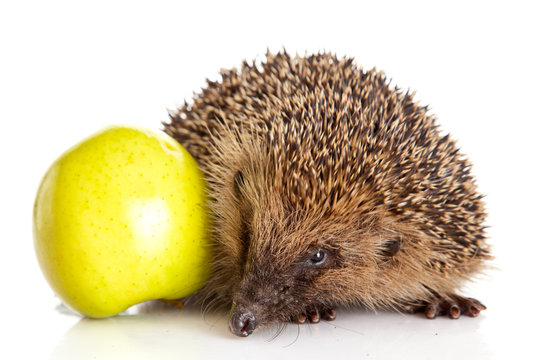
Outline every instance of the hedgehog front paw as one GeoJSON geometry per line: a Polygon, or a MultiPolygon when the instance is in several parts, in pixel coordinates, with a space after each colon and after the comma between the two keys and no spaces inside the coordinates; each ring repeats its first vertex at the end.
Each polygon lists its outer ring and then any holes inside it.
{"type": "Polygon", "coordinates": [[[486,310],[486,306],[479,301],[473,298],[469,298],[453,295],[446,298],[436,298],[431,301],[423,303],[419,305],[413,305],[406,308],[406,310],[412,313],[416,313],[423,312],[428,319],[433,319],[440,315],[447,315],[452,319],[457,319],[462,315],[473,317],[476,317],[482,310],[486,310]]]}
{"type": "Polygon", "coordinates": [[[306,310],[306,311],[297,315],[291,317],[291,320],[293,323],[302,324],[306,323],[306,321],[310,323],[319,323],[322,318],[322,320],[331,321],[336,318],[336,311],[331,308],[324,308],[320,309],[312,308],[306,310]]]}

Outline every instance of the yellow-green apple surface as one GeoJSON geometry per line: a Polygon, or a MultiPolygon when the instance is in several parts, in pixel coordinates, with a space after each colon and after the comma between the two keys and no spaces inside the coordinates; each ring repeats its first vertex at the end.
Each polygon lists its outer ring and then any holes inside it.
{"type": "Polygon", "coordinates": [[[67,305],[82,314],[91,317],[106,317],[116,314],[137,303],[152,299],[177,299],[191,294],[203,285],[209,275],[208,220],[205,181],[197,164],[187,151],[168,135],[137,128],[117,126],[106,129],[90,137],[69,150],[53,163],[45,175],[39,188],[34,206],[34,243],[39,263],[49,284],[67,305]]]}

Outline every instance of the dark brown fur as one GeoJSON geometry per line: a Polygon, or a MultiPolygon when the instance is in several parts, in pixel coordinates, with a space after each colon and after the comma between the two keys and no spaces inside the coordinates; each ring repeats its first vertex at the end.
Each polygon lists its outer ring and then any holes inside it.
{"type": "Polygon", "coordinates": [[[210,185],[211,205],[214,218],[214,272],[202,292],[208,301],[247,309],[255,315],[258,324],[287,321],[300,315],[340,305],[361,305],[371,308],[405,310],[452,299],[462,283],[483,269],[489,250],[484,240],[484,206],[470,172],[470,164],[459,152],[454,141],[440,134],[433,116],[422,106],[413,101],[413,94],[392,88],[383,73],[359,69],[352,60],[325,54],[294,58],[285,53],[267,55],[266,62],[259,65],[244,63],[239,70],[221,71],[221,81],[210,82],[192,102],[180,108],[165,125],[165,131],[183,144],[199,163],[210,185]],[[324,249],[329,257],[323,266],[308,266],[309,257],[319,249],[324,249]]]}

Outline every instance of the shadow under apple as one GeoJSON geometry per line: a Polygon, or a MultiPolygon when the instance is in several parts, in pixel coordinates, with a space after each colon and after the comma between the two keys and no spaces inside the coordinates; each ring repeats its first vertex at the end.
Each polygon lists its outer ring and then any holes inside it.
{"type": "MultiPolygon", "coordinates": [[[[54,349],[50,357],[52,359],[136,359],[140,358],[151,359],[176,359],[180,357],[193,358],[207,345],[206,338],[210,332],[213,336],[232,338],[227,329],[225,315],[221,316],[214,314],[203,317],[199,310],[189,308],[182,310],[159,301],[150,301],[135,306],[119,315],[104,319],[81,318],[79,322],[69,329],[54,349]]],[[[60,312],[70,312],[68,308],[58,307],[60,312]]]]}

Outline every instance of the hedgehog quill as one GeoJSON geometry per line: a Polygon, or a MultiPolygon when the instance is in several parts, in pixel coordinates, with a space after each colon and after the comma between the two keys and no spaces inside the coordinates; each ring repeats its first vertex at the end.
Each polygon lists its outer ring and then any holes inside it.
{"type": "Polygon", "coordinates": [[[165,130],[187,148],[200,165],[209,183],[213,224],[213,276],[198,295],[208,306],[224,306],[230,309],[229,328],[237,336],[248,336],[258,327],[278,322],[314,323],[335,319],[335,306],[353,306],[411,312],[424,312],[428,319],[443,315],[456,319],[462,315],[476,316],[486,307],[478,301],[459,294],[461,285],[483,270],[491,256],[485,240],[485,208],[470,170],[471,165],[448,135],[441,136],[435,117],[413,99],[413,94],[391,87],[384,74],[375,70],[363,71],[351,58],[341,58],[325,53],[302,57],[268,53],[262,64],[244,62],[240,69],[222,70],[220,81],[211,81],[193,100],[170,115],[170,121],[164,124],[165,130]]]}

